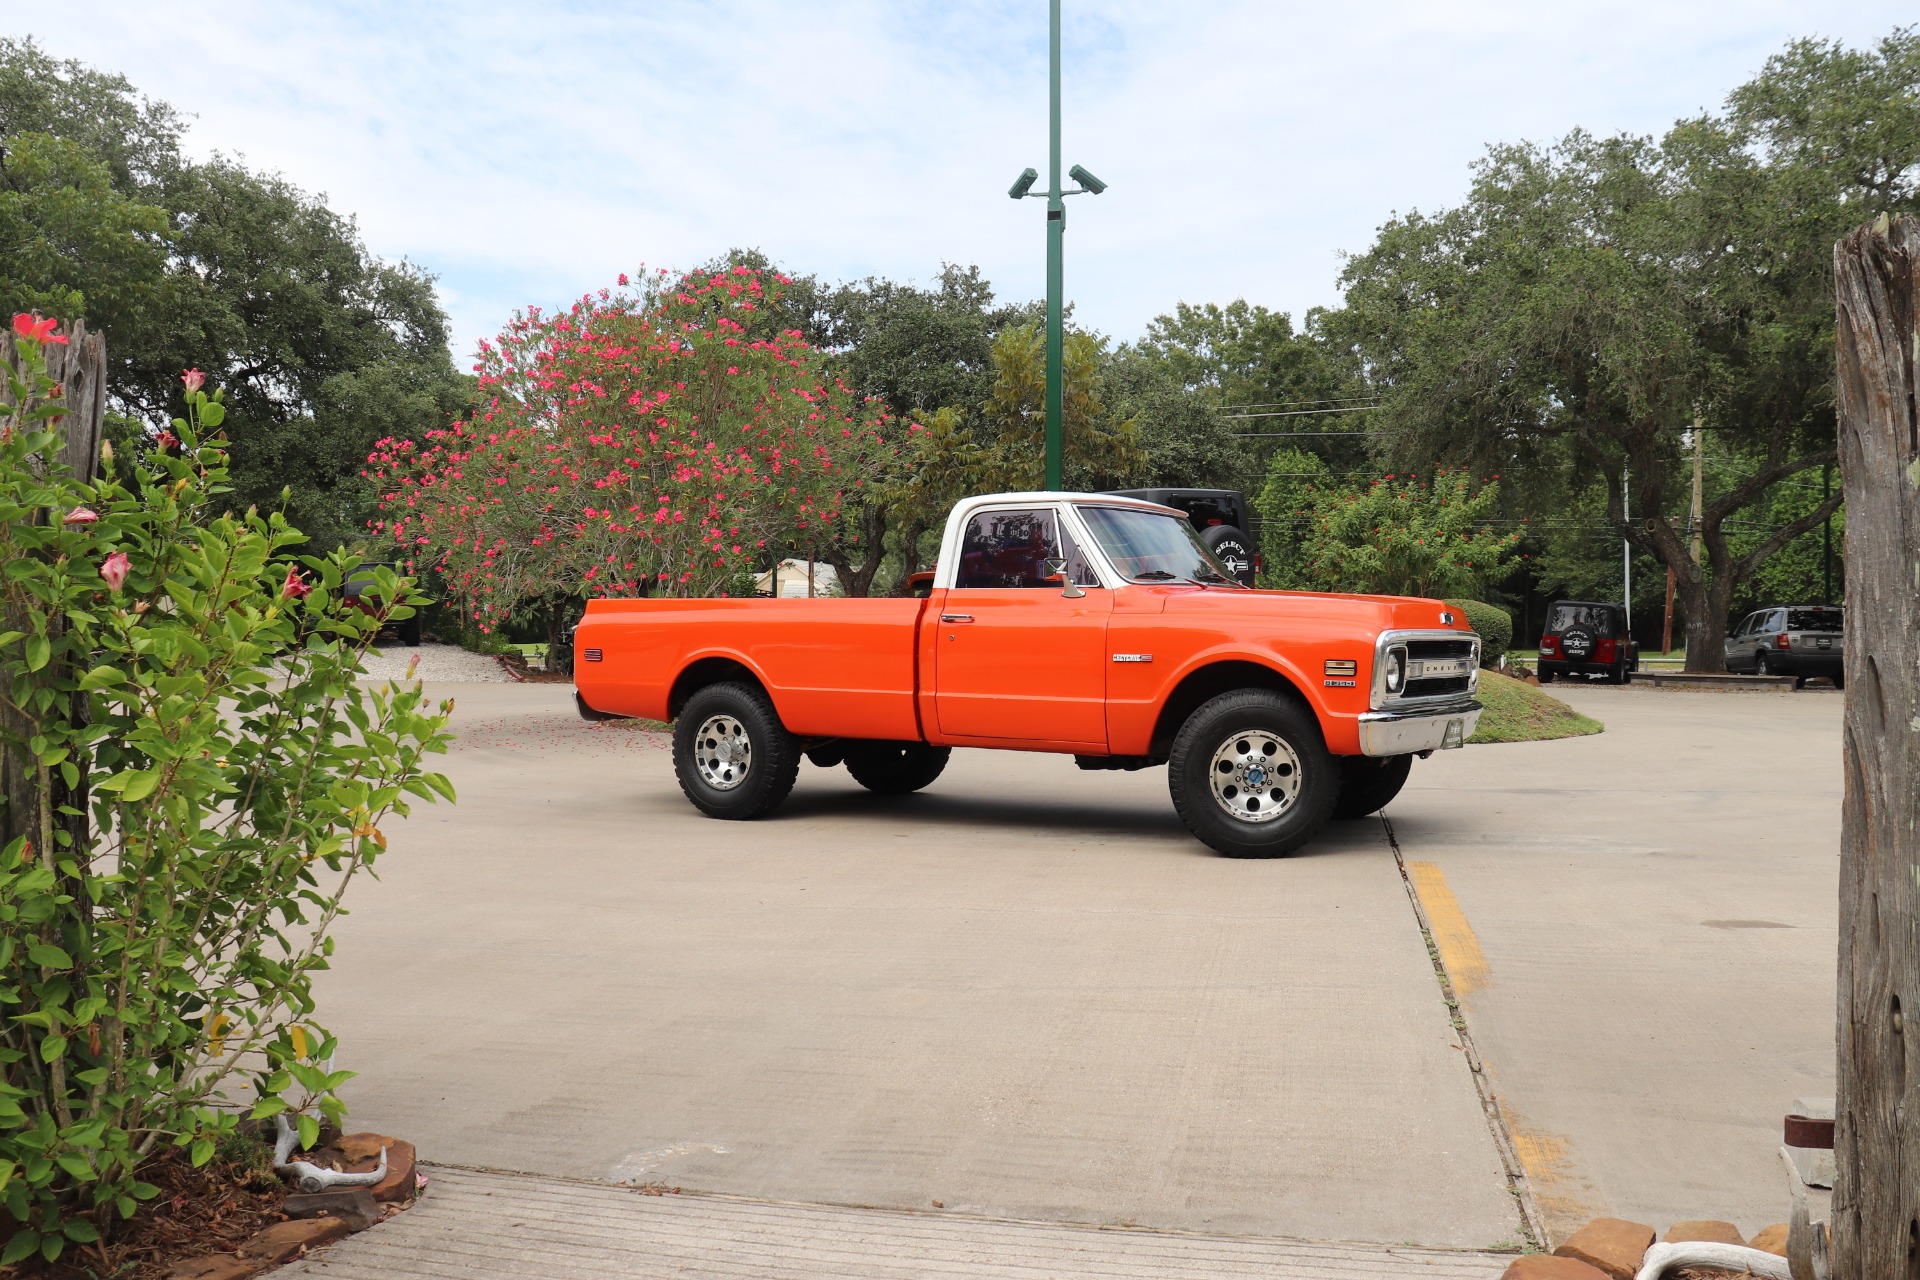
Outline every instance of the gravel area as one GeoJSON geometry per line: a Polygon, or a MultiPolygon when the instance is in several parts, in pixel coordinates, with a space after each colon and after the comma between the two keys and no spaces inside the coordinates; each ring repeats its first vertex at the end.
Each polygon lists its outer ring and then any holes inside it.
{"type": "Polygon", "coordinates": [[[438,643],[424,643],[415,649],[394,642],[368,653],[365,662],[366,678],[382,680],[407,678],[410,664],[418,657],[418,666],[413,673],[418,678],[433,682],[510,683],[511,679],[494,656],[473,653],[457,646],[438,643]]]}

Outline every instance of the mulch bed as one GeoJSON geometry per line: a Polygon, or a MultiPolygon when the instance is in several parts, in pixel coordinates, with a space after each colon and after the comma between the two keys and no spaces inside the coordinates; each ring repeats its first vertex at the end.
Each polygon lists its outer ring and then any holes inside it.
{"type": "Polygon", "coordinates": [[[273,1171],[216,1158],[197,1170],[181,1150],[169,1148],[151,1157],[140,1169],[140,1178],[159,1187],[161,1193],[129,1221],[114,1220],[110,1236],[92,1245],[69,1244],[59,1261],[49,1265],[38,1259],[0,1269],[0,1276],[12,1280],[161,1280],[174,1263],[200,1255],[233,1251],[256,1232],[285,1218],[279,1209],[288,1192],[273,1171]]]}
{"type": "Polygon", "coordinates": [[[570,674],[550,672],[529,665],[524,657],[517,654],[496,655],[498,660],[509,676],[521,683],[547,683],[572,684],[572,678],[570,674]]]}

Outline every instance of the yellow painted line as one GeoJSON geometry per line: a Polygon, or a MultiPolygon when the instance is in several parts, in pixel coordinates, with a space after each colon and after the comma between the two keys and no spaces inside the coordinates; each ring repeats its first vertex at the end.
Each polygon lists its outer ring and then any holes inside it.
{"type": "Polygon", "coordinates": [[[1431,862],[1407,862],[1406,867],[1455,995],[1464,996],[1486,985],[1490,980],[1489,964],[1477,936],[1467,920],[1440,867],[1431,862]]]}

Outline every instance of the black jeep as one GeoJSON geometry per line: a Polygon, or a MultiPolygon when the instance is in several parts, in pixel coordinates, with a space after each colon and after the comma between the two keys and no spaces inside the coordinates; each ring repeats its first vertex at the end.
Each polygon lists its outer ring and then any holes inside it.
{"type": "Polygon", "coordinates": [[[1621,604],[1586,601],[1555,601],[1549,608],[1540,642],[1537,672],[1541,684],[1551,683],[1556,677],[1602,675],[1607,683],[1625,684],[1639,668],[1639,649],[1628,631],[1626,612],[1621,604]]]}
{"type": "Polygon", "coordinates": [[[1241,491],[1188,488],[1152,488],[1106,492],[1160,504],[1185,512],[1207,548],[1245,586],[1254,587],[1259,565],[1249,527],[1247,499],[1241,491]]]}

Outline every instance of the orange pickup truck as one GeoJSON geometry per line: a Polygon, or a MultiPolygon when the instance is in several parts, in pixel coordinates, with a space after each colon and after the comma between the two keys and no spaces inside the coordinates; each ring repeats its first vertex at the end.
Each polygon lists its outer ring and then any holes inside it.
{"type": "Polygon", "coordinates": [[[821,768],[845,764],[856,781],[876,792],[905,795],[933,783],[956,746],[1071,754],[1082,769],[1136,769],[1167,764],[1173,805],[1195,837],[1230,857],[1270,857],[1299,849],[1332,817],[1357,817],[1380,810],[1403,786],[1414,757],[1461,745],[1476,727],[1479,638],[1439,600],[1256,590],[1241,587],[1200,542],[1182,511],[1114,495],[1046,492],[987,495],[962,501],[950,515],[929,592],[922,598],[593,600],[574,635],[576,703],[585,717],[672,720],[678,784],[695,807],[714,818],[751,819],[775,809],[793,789],[802,756],[821,768]]]}

